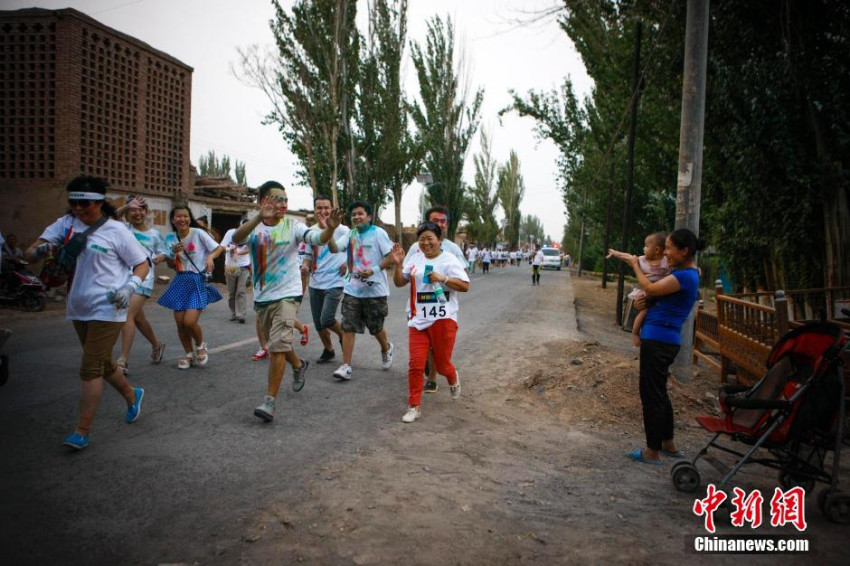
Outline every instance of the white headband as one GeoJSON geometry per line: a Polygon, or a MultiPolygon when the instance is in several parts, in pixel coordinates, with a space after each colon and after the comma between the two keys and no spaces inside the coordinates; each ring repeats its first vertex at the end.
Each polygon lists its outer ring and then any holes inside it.
{"type": "Polygon", "coordinates": [[[70,192],[68,198],[74,200],[91,200],[96,201],[101,200],[105,200],[106,197],[105,194],[90,192],[70,192]]]}

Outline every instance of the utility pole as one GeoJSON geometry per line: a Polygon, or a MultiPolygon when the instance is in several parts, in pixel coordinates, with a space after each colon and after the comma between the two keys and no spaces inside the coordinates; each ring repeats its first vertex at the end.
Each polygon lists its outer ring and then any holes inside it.
{"type": "MultiPolygon", "coordinates": [[[[640,96],[640,62],[642,31],[642,22],[638,21],[636,26],[633,65],[633,83],[630,127],[628,137],[628,163],[626,193],[624,203],[623,226],[621,251],[627,252],[629,235],[631,227],[631,217],[634,169],[634,149],[635,141],[638,103],[640,96]]],[[[623,326],[623,301],[625,278],[625,266],[622,262],[618,262],[619,272],[617,291],[617,325],[623,326]]]]}
{"type": "MultiPolygon", "coordinates": [[[[679,156],[675,228],[689,228],[698,236],[699,230],[704,127],[706,74],[709,19],[709,0],[688,0],[687,9],[679,156]]],[[[683,327],[681,349],[673,365],[672,371],[677,380],[686,384],[691,378],[694,326],[693,311],[683,327]]]]}
{"type": "Polygon", "coordinates": [[[608,260],[604,258],[608,251],[610,244],[610,235],[612,222],[613,208],[614,173],[614,160],[612,155],[610,163],[609,188],[608,195],[608,200],[606,220],[606,228],[603,252],[603,262],[602,285],[603,290],[607,288],[608,260]]]}

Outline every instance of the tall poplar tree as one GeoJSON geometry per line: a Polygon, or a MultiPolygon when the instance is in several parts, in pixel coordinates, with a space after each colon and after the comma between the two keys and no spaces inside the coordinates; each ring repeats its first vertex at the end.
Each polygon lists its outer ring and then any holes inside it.
{"type": "Polygon", "coordinates": [[[448,237],[453,238],[464,207],[463,170],[469,144],[478,127],[484,90],[479,89],[469,98],[469,87],[461,73],[462,61],[455,61],[455,37],[451,18],[447,17],[445,23],[437,15],[428,22],[426,39],[424,45],[413,41],[411,53],[419,81],[420,97],[412,106],[412,116],[418,131],[418,139],[424,153],[424,165],[433,180],[426,185],[430,203],[446,205],[450,211],[448,237]]]}

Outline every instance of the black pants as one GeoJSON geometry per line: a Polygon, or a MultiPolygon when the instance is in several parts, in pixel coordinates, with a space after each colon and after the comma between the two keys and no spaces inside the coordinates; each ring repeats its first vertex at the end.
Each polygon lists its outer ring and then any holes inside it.
{"type": "Polygon", "coordinates": [[[643,340],[640,349],[640,374],[639,385],[647,447],[653,450],[661,450],[663,440],[673,440],[674,424],[673,408],[667,392],[667,381],[670,367],[679,352],[680,346],[651,340],[643,340]]]}

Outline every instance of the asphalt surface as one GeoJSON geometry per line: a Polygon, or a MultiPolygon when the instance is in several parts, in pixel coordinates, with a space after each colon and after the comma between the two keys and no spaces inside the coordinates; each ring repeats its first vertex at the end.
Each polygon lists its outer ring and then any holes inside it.
{"type": "MultiPolygon", "coordinates": [[[[368,335],[357,337],[351,382],[339,382],[330,375],[341,361],[341,347],[334,362],[316,365],[322,346],[311,325],[311,344],[295,349],[311,363],[304,390],[293,393],[289,368],[279,395],[275,422],[266,425],[252,414],[265,392],[267,363],[250,360],[257,346],[251,312],[246,325],[230,322],[226,299],[210,307],[200,320],[210,347],[210,364],[203,368],[176,370],[176,360],[181,353],[171,313],[150,300],[145,313],[168,346],[162,365],[149,364],[150,345],[138,333],[129,366],[131,384],[146,388],[140,419],[130,426],[123,422],[126,406],[118,394],[106,385],[88,449],[73,454],[60,443],[73,430],[77,415],[80,349],[71,325],[63,316],[13,316],[13,336],[4,348],[11,359],[12,377],[0,390],[0,544],[5,564],[140,564],[202,561],[242,534],[237,525],[266,510],[273,501],[304,502],[304,485],[324,463],[359,446],[368,446],[372,436],[399,424],[406,405],[407,383],[406,289],[393,289],[386,327],[395,346],[395,364],[389,372],[382,371],[378,343],[368,335]]],[[[488,347],[481,337],[522,329],[506,323],[530,301],[530,267],[493,269],[489,275],[473,274],[471,290],[461,298],[461,324],[454,356],[459,368],[471,365],[488,347]]],[[[567,271],[544,273],[542,287],[564,281],[567,271]]],[[[309,304],[299,310],[302,320],[309,321],[309,304]]]]}

